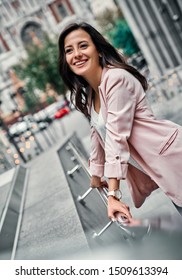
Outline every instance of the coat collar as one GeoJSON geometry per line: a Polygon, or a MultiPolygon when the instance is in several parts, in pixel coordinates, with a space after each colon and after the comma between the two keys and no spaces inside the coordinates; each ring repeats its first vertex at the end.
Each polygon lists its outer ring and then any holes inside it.
{"type": "Polygon", "coordinates": [[[99,87],[100,86],[103,80],[106,73],[109,69],[109,68],[104,67],[102,71],[101,79],[100,83],[99,87]]]}
{"type": "Polygon", "coordinates": [[[91,115],[91,111],[92,101],[92,89],[93,88],[89,87],[86,89],[88,96],[88,102],[87,100],[88,108],[88,114],[91,115]]]}
{"type": "MultiPolygon", "coordinates": [[[[88,96],[88,111],[89,115],[91,114],[91,110],[92,102],[93,92],[91,87],[89,87],[86,89],[88,96]]],[[[104,67],[102,71],[101,79],[99,87],[100,89],[100,86],[104,78],[105,74],[109,69],[109,68],[104,67]]]]}

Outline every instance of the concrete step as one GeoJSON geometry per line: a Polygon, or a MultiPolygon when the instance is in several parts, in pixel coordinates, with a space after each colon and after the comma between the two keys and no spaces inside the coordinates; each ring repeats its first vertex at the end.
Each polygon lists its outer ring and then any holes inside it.
{"type": "Polygon", "coordinates": [[[20,230],[23,212],[25,197],[27,185],[28,177],[28,173],[29,173],[27,168],[23,166],[19,166],[10,171],[5,175],[9,175],[9,181],[7,180],[5,184],[0,189],[3,199],[3,203],[1,205],[0,231],[0,259],[14,259],[20,230]]]}

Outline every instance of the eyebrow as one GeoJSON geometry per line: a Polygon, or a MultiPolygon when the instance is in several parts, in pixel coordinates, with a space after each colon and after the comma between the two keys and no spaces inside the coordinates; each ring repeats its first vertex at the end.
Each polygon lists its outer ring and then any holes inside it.
{"type": "MultiPolygon", "coordinates": [[[[86,40],[81,40],[83,41],[79,41],[78,44],[84,43],[88,43],[88,41],[86,40]]],[[[64,48],[72,47],[72,45],[66,45],[64,48]]]]}

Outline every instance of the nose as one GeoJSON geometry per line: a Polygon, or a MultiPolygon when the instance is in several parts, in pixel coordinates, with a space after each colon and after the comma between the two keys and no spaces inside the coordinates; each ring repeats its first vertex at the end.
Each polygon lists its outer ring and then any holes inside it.
{"type": "Polygon", "coordinates": [[[76,57],[80,57],[82,54],[80,50],[81,49],[75,49],[74,52],[74,56],[76,57]]]}

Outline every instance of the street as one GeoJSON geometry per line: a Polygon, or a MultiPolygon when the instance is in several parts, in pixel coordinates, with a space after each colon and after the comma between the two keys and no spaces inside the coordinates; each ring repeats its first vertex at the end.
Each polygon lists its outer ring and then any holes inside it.
{"type": "MultiPolygon", "coordinates": [[[[27,162],[31,160],[41,153],[45,151],[51,147],[51,146],[60,141],[70,133],[76,130],[79,136],[83,138],[88,135],[89,131],[89,124],[87,120],[84,120],[80,113],[79,113],[74,110],[67,115],[60,119],[55,119],[51,124],[44,125],[44,129],[40,129],[36,132],[33,130],[28,130],[18,137],[15,137],[15,141],[16,141],[19,148],[19,153],[22,154],[26,161],[27,162]]],[[[20,164],[20,158],[12,144],[11,146],[11,152],[16,164],[20,164]]],[[[9,148],[8,152],[10,151],[9,148]]],[[[39,124],[36,125],[39,126],[39,124]]]]}

